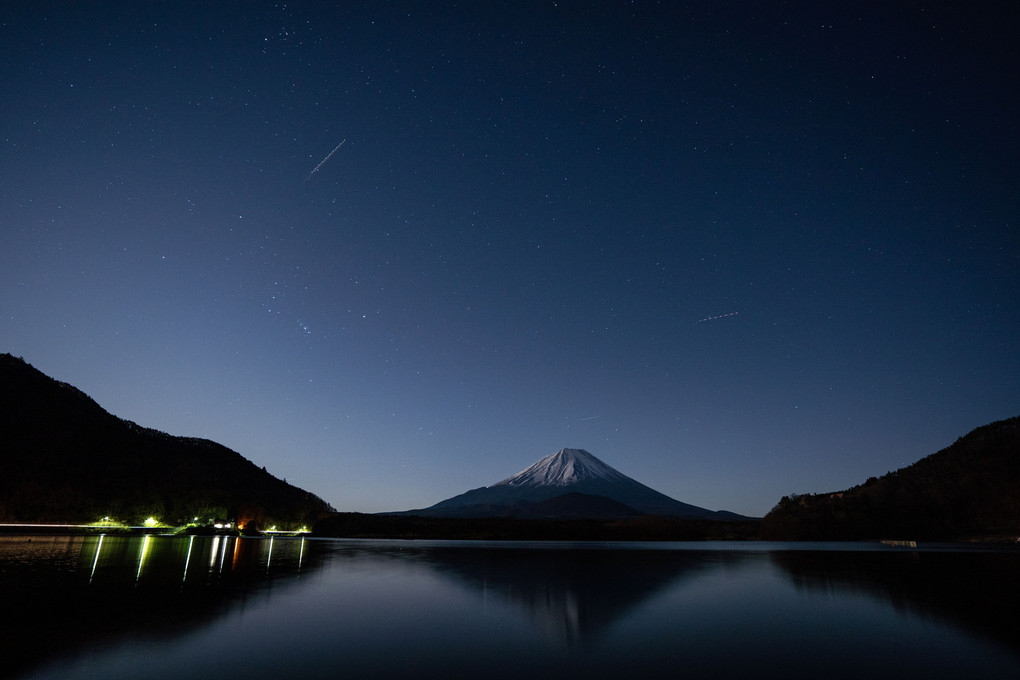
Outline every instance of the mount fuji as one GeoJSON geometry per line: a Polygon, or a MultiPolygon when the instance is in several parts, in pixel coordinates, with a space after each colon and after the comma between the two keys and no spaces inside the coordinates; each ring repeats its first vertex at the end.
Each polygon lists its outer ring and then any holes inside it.
{"type": "Polygon", "coordinates": [[[744,517],[727,511],[713,511],[673,499],[621,473],[583,449],[565,448],[540,460],[522,471],[493,485],[471,490],[423,509],[406,511],[400,514],[434,517],[449,517],[616,518],[655,515],[693,519],[737,520],[744,517]]]}

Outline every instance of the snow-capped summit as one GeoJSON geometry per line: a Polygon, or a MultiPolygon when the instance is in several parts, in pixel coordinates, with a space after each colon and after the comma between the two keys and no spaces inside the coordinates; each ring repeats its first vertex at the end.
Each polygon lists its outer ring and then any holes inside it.
{"type": "Polygon", "coordinates": [[[565,448],[542,459],[520,472],[493,485],[472,490],[423,509],[405,512],[425,516],[480,517],[505,516],[583,516],[587,513],[604,517],[609,515],[628,516],[647,514],[692,518],[736,519],[740,516],[727,512],[716,512],[681,502],[652,489],[621,473],[583,449],[565,448]]]}
{"type": "Polygon", "coordinates": [[[492,486],[567,486],[588,479],[622,480],[626,477],[585,450],[581,449],[565,448],[544,458],[518,473],[492,486]]]}

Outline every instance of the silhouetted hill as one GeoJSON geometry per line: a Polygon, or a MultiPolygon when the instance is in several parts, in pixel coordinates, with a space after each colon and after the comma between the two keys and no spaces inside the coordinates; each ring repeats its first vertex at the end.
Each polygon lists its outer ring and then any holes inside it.
{"type": "Polygon", "coordinates": [[[785,497],[762,519],[761,530],[763,538],[795,540],[844,540],[867,539],[944,540],[976,538],[1015,537],[1020,535],[1020,416],[977,428],[948,447],[907,467],[840,492],[785,497]]]}
{"type": "Polygon", "coordinates": [[[106,516],[135,524],[150,515],[173,525],[195,518],[231,518],[243,523],[290,525],[310,524],[333,509],[319,497],[278,479],[230,449],[209,440],[173,436],[112,416],[77,388],[50,378],[19,358],[0,353],[0,521],[89,522],[106,516]]]}

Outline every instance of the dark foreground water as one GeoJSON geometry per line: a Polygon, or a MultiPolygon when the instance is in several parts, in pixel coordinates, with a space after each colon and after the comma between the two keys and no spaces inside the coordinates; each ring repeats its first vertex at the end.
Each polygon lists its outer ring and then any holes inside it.
{"type": "Polygon", "coordinates": [[[719,543],[713,544],[467,543],[276,539],[10,536],[0,540],[0,676],[14,678],[174,680],[284,678],[858,678],[1020,678],[1020,551],[847,544],[719,543]]]}

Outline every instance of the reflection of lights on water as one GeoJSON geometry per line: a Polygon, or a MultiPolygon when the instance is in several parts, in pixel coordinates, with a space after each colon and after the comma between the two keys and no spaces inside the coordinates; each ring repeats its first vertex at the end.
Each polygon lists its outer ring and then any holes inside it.
{"type": "Polygon", "coordinates": [[[221,552],[220,555],[219,572],[222,573],[225,561],[225,557],[228,545],[229,539],[224,539],[222,542],[221,552]]]}
{"type": "MultiPolygon", "coordinates": [[[[217,568],[217,557],[219,561],[218,569],[222,573],[224,567],[226,554],[230,539],[214,535],[210,552],[209,570],[217,568]]],[[[236,562],[238,558],[236,547],[235,548],[233,560],[236,562]]]]}
{"type": "Polygon", "coordinates": [[[99,540],[97,544],[95,556],[91,571],[90,576],[89,582],[91,583],[93,579],[96,568],[99,558],[104,535],[100,535],[99,540]]]}
{"type": "Polygon", "coordinates": [[[194,534],[190,538],[188,548],[182,581],[182,582],[186,580],[188,567],[190,563],[190,559],[194,540],[194,534]]]}
{"type": "Polygon", "coordinates": [[[136,575],[136,582],[140,577],[140,576],[151,538],[148,534],[143,538],[143,542],[139,558],[138,569],[136,575]]]}
{"type": "MultiPolygon", "coordinates": [[[[295,566],[293,562],[293,541],[284,536],[280,546],[276,545],[275,537],[271,536],[267,545],[263,539],[215,536],[207,538],[199,536],[196,548],[196,535],[189,536],[182,566],[180,560],[183,537],[163,538],[146,535],[129,539],[131,548],[126,555],[121,555],[118,549],[120,539],[114,539],[113,548],[105,539],[105,533],[96,537],[89,573],[88,583],[93,583],[104,546],[107,551],[114,550],[115,554],[106,556],[104,563],[105,574],[112,561],[126,566],[135,561],[135,583],[140,584],[142,572],[148,568],[146,582],[150,583],[164,574],[170,577],[173,572],[180,574],[180,584],[187,584],[192,558],[202,561],[202,555],[209,549],[209,558],[207,576],[217,572],[221,575],[234,572],[246,565],[253,567],[259,560],[258,553],[265,549],[264,569],[266,577],[275,570],[292,571],[295,566]],[[228,551],[233,555],[232,564],[226,561],[228,551]],[[172,543],[173,547],[168,554],[164,548],[172,543]],[[132,561],[131,552],[136,556],[132,561]]],[[[306,537],[299,537],[296,571],[300,572],[303,568],[306,537]]]]}

